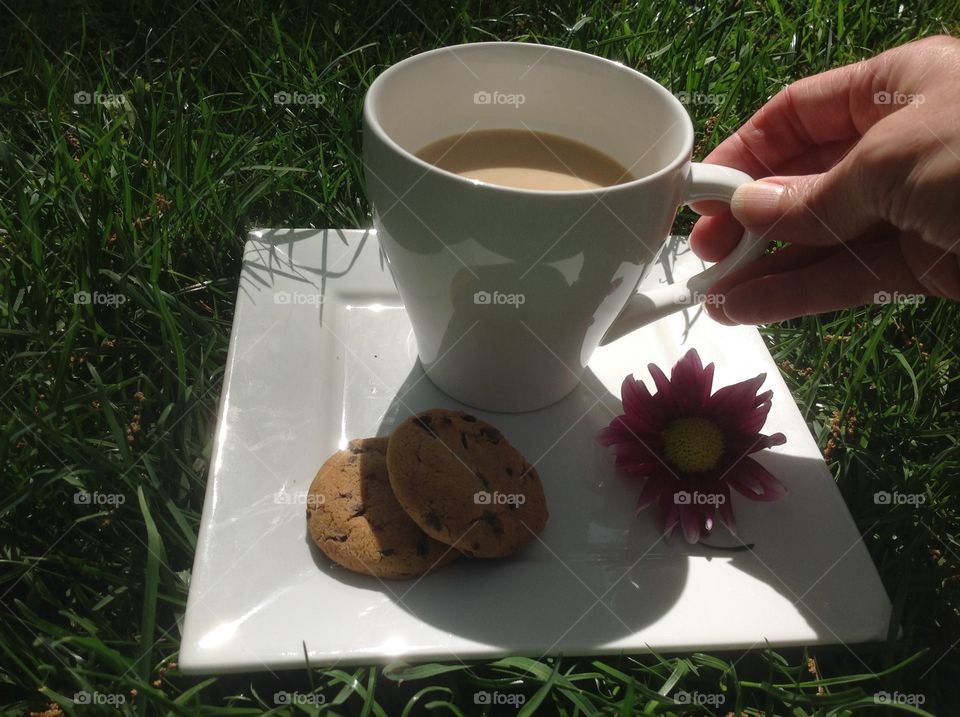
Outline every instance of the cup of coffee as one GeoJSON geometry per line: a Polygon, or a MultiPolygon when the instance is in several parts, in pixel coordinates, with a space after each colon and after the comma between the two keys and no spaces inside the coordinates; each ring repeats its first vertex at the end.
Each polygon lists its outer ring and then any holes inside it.
{"type": "Polygon", "coordinates": [[[373,82],[366,95],[363,115],[365,176],[379,240],[413,327],[420,360],[428,377],[444,392],[467,405],[494,411],[515,412],[539,409],[565,397],[577,384],[595,348],[638,327],[704,299],[707,288],[722,275],[762,254],[766,244],[747,232],[731,255],[689,279],[641,293],[636,289],[664,243],[680,203],[711,199],[729,201],[736,187],[752,178],[732,168],[692,163],[693,126],[681,102],[657,82],[621,64],[576,51],[534,44],[493,42],[453,46],[422,53],[391,66],[373,82]]]}

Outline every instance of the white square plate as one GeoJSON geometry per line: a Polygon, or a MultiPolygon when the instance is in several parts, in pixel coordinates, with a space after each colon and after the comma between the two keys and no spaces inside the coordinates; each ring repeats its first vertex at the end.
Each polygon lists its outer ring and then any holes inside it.
{"type": "MultiPolygon", "coordinates": [[[[695,307],[655,323],[597,351],[581,384],[564,401],[526,415],[472,412],[498,426],[540,471],[551,518],[540,539],[507,560],[458,562],[417,581],[382,582],[334,567],[311,545],[306,529],[304,495],[319,465],[350,438],[386,434],[407,415],[430,407],[460,407],[422,376],[409,323],[372,231],[270,229],[251,232],[246,246],[215,444],[183,631],[179,667],[192,673],[303,667],[306,654],[313,665],[407,660],[489,658],[506,654],[595,654],[858,642],[885,638],[891,607],[863,542],[813,439],[756,328],[720,326],[695,307]],[[708,542],[720,546],[752,544],[752,550],[726,552],[661,538],[653,508],[635,518],[633,508],[642,482],[614,473],[612,453],[595,443],[595,433],[620,412],[619,385],[629,372],[651,384],[646,365],[652,361],[667,371],[690,346],[716,365],[715,388],[764,373],[775,395],[764,433],[783,431],[788,443],[755,456],[789,488],[784,500],[762,504],[734,498],[740,533],[736,538],[717,528],[708,542]]],[[[644,282],[698,270],[703,266],[677,239],[672,239],[644,282]]]]}

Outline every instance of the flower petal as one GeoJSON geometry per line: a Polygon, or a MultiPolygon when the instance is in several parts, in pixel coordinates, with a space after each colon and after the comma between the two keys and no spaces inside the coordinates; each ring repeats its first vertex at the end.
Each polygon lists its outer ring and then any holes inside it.
{"type": "Polygon", "coordinates": [[[758,393],[755,402],[754,401],[755,406],[759,406],[764,403],[770,400],[773,395],[773,391],[768,389],[768,390],[761,393],[758,393]]]}
{"type": "Polygon", "coordinates": [[[754,408],[757,391],[765,380],[767,374],[761,374],[756,377],[718,389],[710,398],[705,407],[705,413],[720,423],[725,424],[754,408]]]}
{"type": "Polygon", "coordinates": [[[637,441],[636,442],[617,444],[613,448],[616,458],[617,465],[636,465],[648,463],[655,466],[661,465],[662,458],[660,460],[658,453],[645,443],[637,441]]]}
{"type": "Polygon", "coordinates": [[[758,435],[757,447],[750,452],[755,452],[762,449],[778,445],[784,445],[787,441],[786,437],[781,431],[770,435],[758,435]]]}
{"type": "Polygon", "coordinates": [[[696,349],[691,349],[672,368],[670,381],[676,406],[681,414],[687,415],[699,412],[703,407],[710,395],[715,366],[711,363],[704,369],[696,349]]]}
{"type": "Polygon", "coordinates": [[[772,446],[780,446],[787,442],[787,437],[780,433],[775,433],[769,436],[759,433],[752,436],[726,436],[727,442],[724,453],[725,467],[720,471],[721,475],[730,471],[733,465],[742,458],[772,446]]]}
{"type": "Polygon", "coordinates": [[[657,389],[657,393],[654,398],[656,399],[664,418],[675,416],[677,412],[673,386],[659,367],[652,363],[649,363],[648,368],[657,389]]]}
{"type": "Polygon", "coordinates": [[[596,436],[596,440],[602,445],[609,446],[625,442],[630,439],[630,434],[629,430],[625,425],[626,416],[621,415],[613,419],[609,425],[601,429],[596,436]]]}
{"type": "Polygon", "coordinates": [[[672,491],[661,495],[660,505],[661,519],[661,531],[667,540],[671,537],[680,520],[679,507],[674,501],[672,491]]]}
{"type": "Polygon", "coordinates": [[[725,425],[726,429],[743,434],[754,434],[758,433],[765,423],[772,404],[769,400],[747,411],[740,415],[729,419],[725,425]]]}
{"type": "Polygon", "coordinates": [[[697,507],[689,504],[678,505],[681,530],[687,543],[693,544],[700,540],[702,528],[702,523],[700,513],[697,507]]]}
{"type": "Polygon", "coordinates": [[[624,381],[621,386],[621,398],[624,410],[631,428],[638,432],[658,432],[663,429],[664,418],[660,403],[649,391],[644,383],[635,379],[631,373],[624,381]]]}
{"type": "Polygon", "coordinates": [[[737,527],[733,509],[730,491],[726,482],[721,482],[720,490],[721,494],[725,496],[724,500],[719,504],[718,509],[719,516],[721,521],[732,534],[736,535],[737,531],[737,527]]]}
{"type": "Polygon", "coordinates": [[[660,472],[662,467],[656,463],[643,463],[617,460],[615,463],[615,467],[617,470],[635,477],[644,478],[648,478],[660,472]]]}
{"type": "Polygon", "coordinates": [[[669,526],[661,531],[663,533],[664,539],[668,541],[673,535],[678,524],[678,520],[676,518],[669,526]]]}
{"type": "Polygon", "coordinates": [[[647,478],[642,489],[636,505],[635,511],[639,512],[653,503],[658,501],[665,491],[669,491],[676,482],[672,477],[661,473],[647,478]]]}
{"type": "Polygon", "coordinates": [[[773,501],[782,498],[786,493],[786,487],[766,469],[750,457],[746,457],[735,466],[726,477],[727,482],[739,492],[751,500],[762,501],[773,501]]]}
{"type": "Polygon", "coordinates": [[[598,433],[597,440],[603,444],[613,448],[614,452],[619,455],[634,453],[638,451],[644,451],[643,455],[650,456],[662,440],[659,436],[647,434],[641,436],[624,426],[622,421],[616,420],[598,433]]]}
{"type": "Polygon", "coordinates": [[[609,425],[599,430],[595,439],[604,446],[611,446],[638,442],[649,444],[661,435],[659,429],[649,432],[639,431],[629,416],[621,415],[614,418],[609,425]]]}

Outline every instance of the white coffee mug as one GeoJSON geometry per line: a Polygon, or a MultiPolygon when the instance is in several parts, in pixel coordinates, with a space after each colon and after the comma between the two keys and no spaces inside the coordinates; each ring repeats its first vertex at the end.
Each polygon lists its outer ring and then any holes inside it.
{"type": "Polygon", "coordinates": [[[729,201],[736,187],[752,179],[736,169],[691,162],[694,126],[680,101],[655,81],[619,63],[571,50],[533,44],[496,42],[452,46],[422,53],[393,65],[376,78],[366,95],[363,116],[365,173],[377,234],[413,327],[420,359],[428,377],[443,391],[459,401],[486,410],[512,412],[535,410],[561,399],[574,388],[597,346],[704,298],[706,289],[720,276],[762,254],[766,243],[747,233],[728,257],[688,280],[638,294],[637,287],[667,237],[680,203],[709,199],[729,201]],[[486,128],[542,131],[577,140],[617,160],[637,178],[625,183],[582,191],[526,190],[484,183],[443,170],[414,156],[424,146],[453,135],[486,128]]]}

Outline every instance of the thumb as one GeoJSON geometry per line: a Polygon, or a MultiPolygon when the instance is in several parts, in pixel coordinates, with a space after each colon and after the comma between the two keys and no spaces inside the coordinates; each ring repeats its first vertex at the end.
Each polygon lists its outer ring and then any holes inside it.
{"type": "Polygon", "coordinates": [[[876,213],[869,208],[865,189],[853,175],[849,163],[843,161],[827,172],[813,175],[771,177],[741,185],[735,192],[731,201],[731,211],[739,222],[770,240],[811,245],[834,245],[852,240],[876,222],[876,213]]]}

